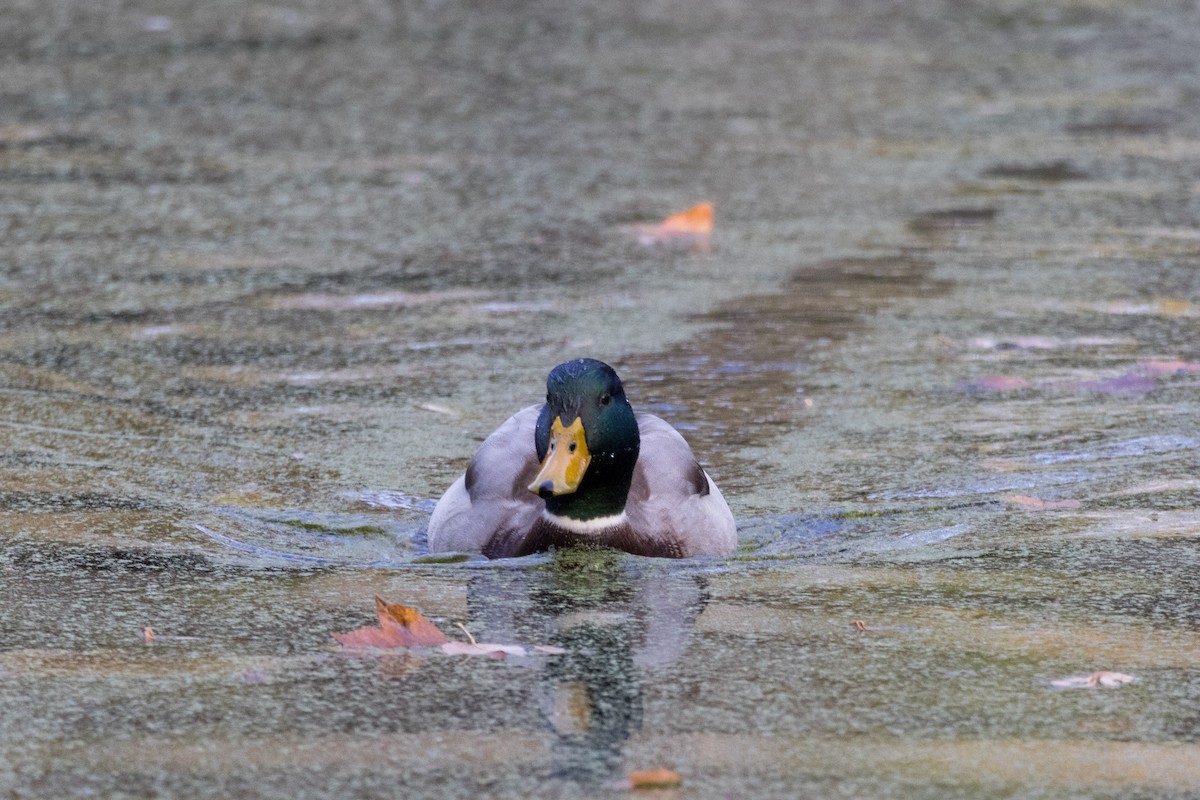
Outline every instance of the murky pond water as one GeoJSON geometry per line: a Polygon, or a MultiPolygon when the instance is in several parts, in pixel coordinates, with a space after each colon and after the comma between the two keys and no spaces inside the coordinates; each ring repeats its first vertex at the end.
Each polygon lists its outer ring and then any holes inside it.
{"type": "Polygon", "coordinates": [[[328,797],[623,796],[617,781],[634,768],[671,767],[685,778],[678,797],[1194,797],[1200,789],[1200,194],[1200,13],[1184,4],[1048,3],[531,3],[466,10],[448,4],[4,3],[0,50],[0,785],[7,797],[328,797]],[[741,546],[732,559],[673,562],[578,550],[498,562],[431,560],[422,540],[430,505],[492,428],[540,394],[549,367],[583,354],[617,365],[634,403],[676,423],[722,486],[739,519],[741,546]],[[492,661],[432,653],[362,654],[339,649],[330,635],[371,623],[373,595],[416,606],[454,636],[459,622],[483,641],[556,645],[567,652],[492,661]],[[632,229],[703,200],[717,205],[710,246],[642,246],[632,229]],[[1106,670],[1134,676],[1121,687],[1055,688],[1054,680],[1106,670]]]}

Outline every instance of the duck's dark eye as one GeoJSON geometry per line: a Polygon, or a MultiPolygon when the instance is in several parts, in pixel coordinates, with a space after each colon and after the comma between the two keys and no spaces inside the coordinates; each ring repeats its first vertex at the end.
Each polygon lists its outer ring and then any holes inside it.
{"type": "Polygon", "coordinates": [[[600,396],[599,401],[600,405],[607,406],[611,401],[611,396],[609,393],[605,393],[600,396]]]}
{"type": "Polygon", "coordinates": [[[575,442],[571,442],[568,448],[570,453],[574,453],[576,451],[577,447],[577,443],[575,442]]]}

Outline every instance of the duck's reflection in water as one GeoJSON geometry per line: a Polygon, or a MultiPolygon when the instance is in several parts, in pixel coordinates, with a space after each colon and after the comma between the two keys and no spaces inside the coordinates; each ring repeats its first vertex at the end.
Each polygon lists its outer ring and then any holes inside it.
{"type": "Polygon", "coordinates": [[[546,566],[527,570],[489,570],[474,577],[467,590],[471,626],[485,632],[489,640],[548,643],[564,648],[568,653],[546,659],[529,659],[529,668],[539,670],[537,693],[540,715],[552,739],[551,756],[554,777],[584,783],[610,780],[619,768],[624,744],[643,724],[643,684],[684,656],[707,598],[703,575],[613,552],[574,548],[555,553],[546,566]]]}

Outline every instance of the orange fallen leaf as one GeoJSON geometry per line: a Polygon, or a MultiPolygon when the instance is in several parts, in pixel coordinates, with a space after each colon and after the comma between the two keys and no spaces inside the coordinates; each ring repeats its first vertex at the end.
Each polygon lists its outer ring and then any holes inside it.
{"type": "Polygon", "coordinates": [[[143,640],[147,643],[153,643],[155,640],[155,630],[151,627],[147,626],[143,628],[142,633],[143,640]]]}
{"type": "Polygon", "coordinates": [[[1156,299],[1159,312],[1161,315],[1174,317],[1183,316],[1190,316],[1196,311],[1196,307],[1190,302],[1184,299],[1165,297],[1160,297],[1156,299]]]}
{"type": "Polygon", "coordinates": [[[1123,673],[1108,671],[1098,671],[1089,675],[1083,676],[1075,676],[1051,681],[1050,685],[1056,688],[1081,688],[1116,687],[1133,681],[1135,677],[1123,673]]]}
{"type": "Polygon", "coordinates": [[[714,207],[712,202],[702,202],[684,211],[669,216],[659,223],[657,227],[662,232],[697,234],[708,234],[712,232],[714,219],[714,207]]]}
{"type": "Polygon", "coordinates": [[[628,780],[630,788],[635,789],[669,788],[679,786],[682,782],[682,778],[678,773],[668,769],[661,768],[657,769],[640,770],[629,773],[628,780]]]}
{"type": "Polygon", "coordinates": [[[712,234],[714,222],[714,205],[710,202],[703,202],[684,211],[668,216],[657,224],[643,225],[637,227],[639,242],[645,245],[650,245],[675,241],[693,242],[702,241],[712,234]]]}
{"type": "Polygon", "coordinates": [[[398,604],[389,604],[376,596],[375,603],[379,626],[366,626],[347,633],[333,633],[334,638],[344,646],[388,648],[397,647],[436,647],[449,642],[448,637],[430,621],[415,609],[398,604]]]}
{"type": "Polygon", "coordinates": [[[1081,507],[1081,501],[1072,499],[1055,501],[1049,501],[1030,496],[1012,494],[1005,495],[1003,499],[1029,510],[1040,510],[1070,508],[1077,508],[1081,507]]]}
{"type": "Polygon", "coordinates": [[[1154,315],[1168,317],[1195,317],[1200,316],[1200,305],[1181,298],[1160,297],[1151,302],[1139,301],[1115,301],[1096,304],[1084,304],[1084,308],[1091,308],[1103,313],[1121,315],[1154,315]]]}
{"type": "MultiPolygon", "coordinates": [[[[379,625],[363,627],[347,633],[332,633],[333,637],[343,646],[367,648],[392,648],[435,647],[449,655],[466,655],[502,658],[508,655],[526,656],[530,651],[524,646],[477,642],[464,625],[458,624],[468,638],[468,642],[451,641],[436,625],[414,608],[398,604],[389,604],[376,596],[375,603],[379,625]]],[[[531,649],[545,654],[556,655],[568,652],[561,648],[545,645],[535,645],[531,649]]]]}

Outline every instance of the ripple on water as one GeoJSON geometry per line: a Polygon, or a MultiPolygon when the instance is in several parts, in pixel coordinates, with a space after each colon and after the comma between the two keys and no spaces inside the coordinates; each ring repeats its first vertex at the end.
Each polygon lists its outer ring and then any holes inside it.
{"type": "Polygon", "coordinates": [[[1200,446],[1200,442],[1190,437],[1175,435],[1152,435],[1128,440],[1103,444],[1088,448],[1044,452],[1025,457],[1021,460],[1044,464],[1097,461],[1125,458],[1135,458],[1184,450],[1193,450],[1200,446]]]}
{"type": "Polygon", "coordinates": [[[1029,475],[1011,474],[963,482],[951,482],[940,487],[920,488],[905,490],[892,490],[868,495],[867,499],[888,501],[905,500],[946,499],[987,495],[1003,492],[1082,483],[1093,477],[1089,472],[1055,472],[1029,475]]]}

